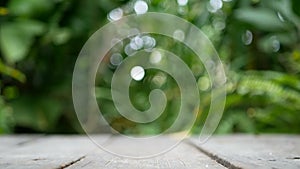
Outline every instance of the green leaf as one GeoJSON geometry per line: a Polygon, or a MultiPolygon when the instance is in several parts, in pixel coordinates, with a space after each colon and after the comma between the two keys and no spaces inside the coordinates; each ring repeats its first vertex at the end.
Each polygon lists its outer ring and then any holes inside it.
{"type": "Polygon", "coordinates": [[[267,31],[273,31],[282,30],[286,29],[286,24],[285,24],[281,21],[280,20],[274,11],[271,10],[266,8],[255,8],[257,9],[251,8],[244,8],[240,9],[237,9],[235,12],[235,17],[241,21],[252,25],[253,26],[259,29],[267,31]]]}
{"type": "Polygon", "coordinates": [[[66,43],[70,38],[71,37],[71,33],[70,29],[66,28],[58,28],[60,29],[56,29],[53,34],[54,34],[53,36],[53,40],[54,44],[59,45],[66,43]]]}
{"type": "Polygon", "coordinates": [[[26,77],[25,74],[24,74],[20,71],[14,68],[4,64],[1,59],[0,61],[0,74],[3,74],[11,77],[23,83],[26,81],[26,77]]]}
{"type": "Polygon", "coordinates": [[[9,12],[14,15],[21,16],[36,16],[49,11],[53,8],[53,1],[45,0],[11,0],[8,5],[9,12]]]}
{"type": "Polygon", "coordinates": [[[45,28],[43,23],[37,21],[27,20],[18,20],[20,21],[10,23],[6,23],[2,25],[1,26],[0,37],[1,49],[5,58],[7,62],[12,63],[13,63],[17,62],[21,60],[28,54],[30,47],[33,42],[33,40],[34,36],[42,34],[44,32],[45,28]]]}
{"type": "Polygon", "coordinates": [[[36,35],[34,36],[40,35],[45,32],[45,24],[39,21],[35,20],[16,20],[18,21],[16,23],[18,27],[24,31],[24,33],[31,35],[36,35]]]}
{"type": "Polygon", "coordinates": [[[13,109],[5,104],[4,100],[0,95],[0,133],[8,133],[12,131],[12,127],[14,126],[13,111],[13,109]]]}
{"type": "Polygon", "coordinates": [[[277,14],[281,14],[284,19],[285,20],[290,21],[296,25],[299,25],[300,21],[296,14],[300,15],[299,14],[299,4],[300,6],[299,0],[295,0],[291,2],[292,1],[286,0],[281,0],[271,1],[267,0],[263,2],[265,5],[271,8],[275,11],[277,11],[277,14]]]}
{"type": "Polygon", "coordinates": [[[0,38],[1,45],[1,49],[5,58],[7,62],[12,63],[22,60],[28,52],[29,48],[32,43],[32,36],[23,33],[16,25],[17,24],[6,24],[1,27],[0,38]]]}

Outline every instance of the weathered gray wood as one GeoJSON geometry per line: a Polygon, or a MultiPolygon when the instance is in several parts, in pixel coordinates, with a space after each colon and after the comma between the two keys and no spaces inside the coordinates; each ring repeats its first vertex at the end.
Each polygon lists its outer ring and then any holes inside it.
{"type": "MultiPolygon", "coordinates": [[[[84,157],[87,153],[95,149],[95,145],[86,137],[80,136],[46,136],[44,137],[20,146],[14,147],[11,151],[5,152],[0,152],[0,168],[13,168],[11,169],[20,168],[57,168],[67,166],[72,162],[77,161],[84,157]]],[[[4,145],[0,145],[1,147],[4,145]]]]}
{"type": "MultiPolygon", "coordinates": [[[[104,152],[99,149],[92,153],[87,155],[80,161],[69,167],[72,168],[83,168],[92,169],[97,168],[120,169],[126,168],[135,169],[173,169],[183,169],[187,168],[196,169],[213,168],[217,169],[225,167],[210,158],[202,153],[193,146],[185,142],[181,142],[178,146],[162,155],[156,156],[152,158],[140,159],[126,158],[117,156],[104,152]]],[[[126,149],[130,149],[135,152],[144,151],[150,151],[163,142],[167,143],[171,143],[173,139],[165,137],[166,138],[159,138],[154,142],[158,143],[151,146],[138,145],[118,137],[110,141],[114,146],[120,145],[117,149],[122,147],[126,147],[126,149]],[[113,142],[121,143],[119,144],[113,144],[113,142]]]]}
{"type": "MultiPolygon", "coordinates": [[[[170,151],[162,155],[146,159],[134,159],[119,157],[106,152],[97,147],[87,136],[65,136],[61,135],[51,136],[40,136],[34,135],[32,136],[25,135],[21,136],[0,136],[0,168],[66,168],[157,168],[252,168],[284,168],[293,169],[300,168],[300,136],[290,135],[263,135],[259,136],[243,135],[217,136],[213,136],[209,141],[204,144],[196,146],[198,140],[194,138],[183,142],[170,151]]],[[[107,140],[107,136],[103,135],[95,136],[96,140],[105,141],[106,145],[117,150],[124,151],[128,148],[134,152],[151,152],[153,148],[161,146],[165,144],[171,144],[175,139],[170,137],[166,137],[155,140],[153,146],[146,146],[142,144],[136,144],[126,141],[120,137],[114,137],[107,140]]]]}
{"type": "Polygon", "coordinates": [[[9,151],[17,147],[21,146],[37,139],[43,136],[43,135],[10,135],[0,135],[0,152],[4,152],[9,151]]]}
{"type": "Polygon", "coordinates": [[[199,146],[197,138],[191,139],[193,143],[198,146],[200,150],[210,156],[214,159],[230,168],[240,168],[253,169],[251,168],[260,169],[260,168],[267,169],[274,169],[278,168],[279,169],[283,168],[288,169],[300,169],[300,136],[290,135],[260,135],[256,136],[250,135],[231,135],[229,136],[215,136],[202,145],[199,146]]]}
{"type": "MultiPolygon", "coordinates": [[[[21,146],[15,147],[10,151],[5,153],[0,151],[0,168],[68,168],[66,167],[75,168],[205,168],[209,167],[218,168],[225,168],[208,157],[200,152],[194,147],[186,143],[182,143],[176,148],[164,155],[153,158],[138,160],[118,157],[102,150],[91,142],[87,136],[47,136],[30,142],[21,146]]],[[[119,145],[119,148],[126,147],[131,147],[132,151],[145,151],[150,150],[154,147],[143,147],[143,145],[136,145],[126,142],[118,137],[114,137],[114,139],[107,142],[113,145],[119,145]]],[[[172,141],[166,138],[161,140],[157,140],[158,146],[161,141],[165,142],[172,141]]],[[[101,140],[102,136],[97,136],[97,140],[101,140]]]]}

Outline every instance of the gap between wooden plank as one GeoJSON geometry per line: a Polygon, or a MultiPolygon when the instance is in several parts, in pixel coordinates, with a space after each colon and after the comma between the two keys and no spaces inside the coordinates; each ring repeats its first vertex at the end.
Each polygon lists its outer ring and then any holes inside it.
{"type": "Polygon", "coordinates": [[[225,161],[229,162],[235,167],[251,169],[276,169],[280,168],[299,169],[300,167],[300,163],[299,159],[300,155],[300,135],[274,135],[270,134],[264,135],[251,135],[237,134],[235,135],[217,135],[213,136],[210,140],[203,144],[199,145],[197,138],[190,138],[189,141],[196,146],[201,150],[209,155],[213,158],[217,158],[213,156],[216,156],[225,161]]]}
{"type": "MultiPolygon", "coordinates": [[[[208,157],[193,146],[184,141],[177,146],[173,149],[166,153],[155,157],[150,158],[140,159],[127,158],[113,155],[100,149],[95,149],[95,151],[86,155],[83,159],[69,166],[68,169],[84,168],[87,169],[101,168],[114,169],[122,168],[141,169],[139,168],[148,169],[187,169],[191,168],[196,169],[210,168],[223,169],[227,168],[208,157]]],[[[136,152],[141,151],[149,151],[162,142],[170,142],[174,138],[167,137],[157,138],[157,143],[151,146],[147,146],[142,144],[135,144],[131,142],[125,140],[121,137],[117,136],[112,138],[109,143],[113,144],[118,149],[121,151],[123,150],[124,146],[131,149],[136,152]]]]}
{"type": "MultiPolygon", "coordinates": [[[[50,135],[30,142],[6,152],[0,152],[0,168],[12,168],[10,169],[19,168],[54,168],[58,168],[62,166],[68,166],[72,165],[79,159],[95,149],[96,146],[85,136],[77,136],[71,135],[67,136],[61,135],[50,135]]],[[[19,137],[15,136],[16,140],[19,137]]],[[[34,135],[31,136],[34,137],[34,135]]]]}
{"type": "MultiPolygon", "coordinates": [[[[86,158],[87,154],[75,160],[69,162],[65,164],[63,164],[59,167],[55,168],[58,169],[63,169],[71,167],[73,165],[74,165],[79,162],[86,158]]],[[[109,144],[109,143],[113,137],[112,135],[108,137],[107,136],[107,140],[103,142],[103,145],[109,144]]],[[[92,138],[89,138],[91,142],[92,142],[92,138]]],[[[98,146],[94,145],[94,146],[99,148],[98,146]]],[[[88,137],[90,136],[85,136],[88,137]]],[[[92,144],[94,144],[93,142],[92,144]]]]}
{"type": "Polygon", "coordinates": [[[236,166],[228,161],[225,161],[227,160],[221,158],[218,156],[208,152],[209,151],[207,151],[196,145],[196,144],[189,140],[187,140],[187,143],[194,147],[204,154],[206,155],[213,160],[214,160],[223,166],[230,169],[243,169],[240,167],[236,166]]]}
{"type": "Polygon", "coordinates": [[[70,167],[72,165],[73,165],[78,162],[84,159],[86,157],[84,156],[81,157],[75,160],[61,166],[56,169],[64,169],[70,167]]]}

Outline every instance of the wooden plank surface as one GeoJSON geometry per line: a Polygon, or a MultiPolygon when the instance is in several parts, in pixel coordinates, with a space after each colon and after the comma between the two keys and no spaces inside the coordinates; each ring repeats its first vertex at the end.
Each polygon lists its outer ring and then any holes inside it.
{"type": "MultiPolygon", "coordinates": [[[[7,152],[0,152],[0,168],[26,168],[103,168],[108,168],[112,169],[119,168],[133,168],[131,169],[140,168],[183,168],[206,168],[210,167],[215,168],[224,168],[223,166],[208,157],[199,151],[193,146],[187,143],[183,142],[177,147],[163,155],[154,158],[142,159],[123,158],[111,154],[94,145],[92,141],[86,136],[46,136],[32,141],[20,146],[11,147],[11,150],[7,152]]],[[[110,139],[107,144],[120,145],[114,148],[120,148],[125,147],[129,148],[133,151],[145,151],[153,149],[154,147],[132,144],[129,142],[118,137],[114,137],[111,141],[110,139]]],[[[166,138],[167,139],[157,140],[158,146],[160,141],[164,141],[168,144],[171,140],[166,138]]],[[[98,140],[101,140],[101,136],[97,136],[98,140]]],[[[18,140],[18,135],[14,137],[18,140]]]]}
{"type": "MultiPolygon", "coordinates": [[[[199,169],[210,168],[221,169],[226,168],[210,158],[201,152],[195,147],[184,141],[177,146],[171,150],[161,155],[155,156],[153,158],[137,159],[127,158],[115,156],[111,154],[108,154],[98,149],[91,153],[85,156],[85,158],[70,167],[71,169],[82,168],[92,169],[97,168],[120,169],[128,168],[129,169],[199,169]]],[[[142,151],[150,151],[163,142],[172,144],[171,138],[157,138],[156,145],[149,146],[145,146],[141,144],[137,145],[119,137],[114,137],[113,140],[110,140],[110,143],[117,142],[117,144],[111,144],[115,146],[118,145],[121,147],[115,147],[118,148],[125,147],[135,152],[142,151]]]]}
{"type": "Polygon", "coordinates": [[[198,144],[197,138],[192,138],[191,140],[194,145],[198,146],[199,150],[214,159],[221,163],[229,168],[263,169],[300,169],[300,136],[292,135],[256,135],[258,136],[250,135],[231,135],[229,136],[215,136],[210,139],[205,143],[201,145],[198,144]]]}
{"type": "MultiPolygon", "coordinates": [[[[46,136],[39,139],[33,140],[24,145],[12,147],[10,151],[0,152],[0,168],[9,168],[13,169],[22,168],[58,168],[78,160],[96,147],[87,137],[77,136],[46,136]]],[[[15,139],[18,139],[17,135],[15,139]]],[[[4,144],[0,147],[5,146],[4,144]]]]}
{"type": "MultiPolygon", "coordinates": [[[[36,135],[25,135],[17,136],[0,136],[0,164],[0,168],[47,168],[128,168],[136,169],[141,168],[201,168],[282,168],[293,169],[300,168],[300,136],[290,135],[263,135],[259,136],[247,135],[214,136],[204,144],[198,145],[196,137],[184,141],[172,150],[162,155],[144,159],[135,159],[116,156],[104,151],[95,145],[87,136],[65,135],[52,135],[48,136],[36,135]]],[[[126,141],[119,137],[114,137],[108,139],[103,135],[96,136],[97,140],[102,140],[106,141],[107,145],[111,145],[117,150],[121,151],[125,147],[135,152],[141,151],[145,152],[150,151],[155,147],[165,143],[170,144],[174,138],[167,137],[159,140],[152,146],[139,145],[126,141]]]]}
{"type": "Polygon", "coordinates": [[[19,146],[21,146],[27,143],[39,138],[43,136],[44,135],[13,135],[15,136],[9,135],[2,135],[0,141],[0,151],[1,153],[12,150],[13,149],[19,146]]]}

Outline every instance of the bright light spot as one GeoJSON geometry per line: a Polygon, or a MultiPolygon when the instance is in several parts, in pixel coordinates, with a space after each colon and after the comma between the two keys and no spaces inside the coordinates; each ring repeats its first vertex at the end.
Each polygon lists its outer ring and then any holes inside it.
{"type": "Polygon", "coordinates": [[[222,8],[223,4],[222,0],[210,0],[209,5],[208,3],[208,7],[207,7],[210,12],[214,13],[220,9],[222,8]]]}
{"type": "Polygon", "coordinates": [[[153,51],[150,56],[150,62],[154,64],[159,63],[161,61],[162,57],[161,53],[158,51],[153,51]]]}
{"type": "Polygon", "coordinates": [[[130,44],[127,44],[125,47],[124,52],[125,50],[126,55],[131,56],[135,54],[137,52],[135,50],[131,48],[130,44]]]}
{"type": "Polygon", "coordinates": [[[280,48],[280,43],[276,37],[277,36],[272,36],[271,38],[272,44],[272,48],[273,52],[278,52],[280,48]]]}
{"type": "Polygon", "coordinates": [[[138,36],[137,35],[134,39],[134,42],[138,45],[142,47],[143,46],[143,42],[142,38],[141,38],[138,36]]]}
{"type": "Polygon", "coordinates": [[[136,66],[132,68],[130,74],[133,79],[137,81],[139,81],[143,79],[145,74],[145,73],[144,69],[140,66],[136,66]]]}
{"type": "Polygon", "coordinates": [[[210,81],[209,81],[208,77],[204,77],[206,76],[199,78],[198,82],[198,86],[200,90],[205,91],[208,89],[209,89],[210,85],[210,81]]]}
{"type": "Polygon", "coordinates": [[[213,8],[217,10],[222,8],[223,4],[221,0],[210,0],[210,4],[213,8]]]}
{"type": "Polygon", "coordinates": [[[188,1],[189,0],[177,0],[178,5],[183,6],[187,5],[188,1]]]}
{"type": "Polygon", "coordinates": [[[110,58],[110,61],[112,65],[117,66],[122,62],[123,58],[121,54],[117,53],[113,54],[110,58]]]}
{"type": "Polygon", "coordinates": [[[123,10],[121,8],[117,8],[113,10],[108,14],[108,19],[111,21],[115,21],[121,19],[123,15],[123,10]]]}
{"type": "Polygon", "coordinates": [[[279,12],[277,12],[277,15],[279,19],[283,22],[285,22],[285,20],[281,13],[279,12]]]}
{"type": "Polygon", "coordinates": [[[253,39],[253,35],[251,31],[247,30],[246,31],[242,36],[242,40],[245,45],[250,45],[251,44],[253,39]]]}
{"type": "Polygon", "coordinates": [[[132,49],[137,50],[141,49],[143,46],[143,40],[138,36],[134,37],[132,40],[131,38],[130,46],[132,49]]]}
{"type": "Polygon", "coordinates": [[[153,48],[155,47],[156,43],[155,39],[149,36],[144,36],[141,38],[143,41],[143,45],[145,46],[143,46],[145,50],[145,51],[150,52],[152,49],[153,48]]]}
{"type": "Polygon", "coordinates": [[[179,30],[175,30],[173,34],[173,38],[180,41],[183,41],[185,37],[185,35],[183,31],[178,29],[179,30]]]}
{"type": "Polygon", "coordinates": [[[147,12],[148,10],[148,6],[146,2],[139,0],[137,1],[136,1],[134,5],[134,9],[137,14],[143,14],[147,12]]]}

